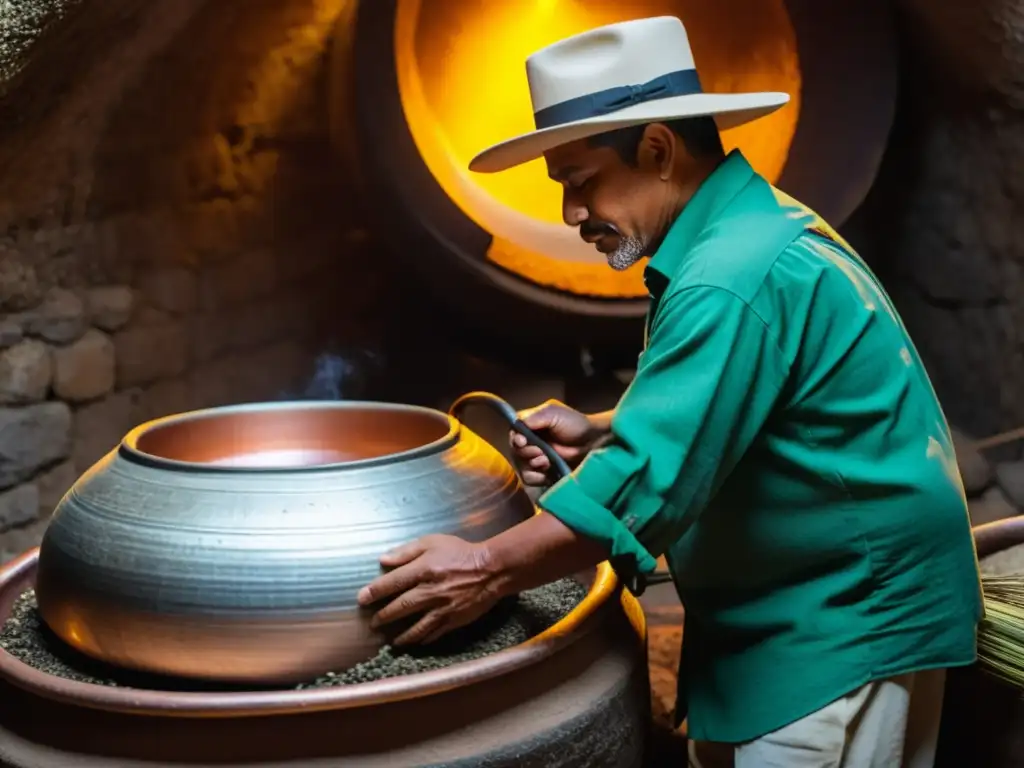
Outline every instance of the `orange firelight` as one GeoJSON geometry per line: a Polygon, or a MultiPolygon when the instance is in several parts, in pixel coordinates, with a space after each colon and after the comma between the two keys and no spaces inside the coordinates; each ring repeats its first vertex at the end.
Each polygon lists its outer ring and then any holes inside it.
{"type": "Polygon", "coordinates": [[[466,216],[494,236],[487,256],[492,262],[535,283],[580,295],[624,299],[646,297],[641,267],[618,273],[609,269],[600,253],[582,250],[575,235],[561,221],[561,188],[548,179],[542,159],[499,174],[472,174],[467,169],[469,160],[480,149],[534,127],[523,63],[529,54],[558,40],[595,27],[631,19],[674,14],[686,24],[704,88],[710,92],[785,91],[793,98],[786,107],[763,119],[722,134],[727,149],[740,146],[754,167],[770,180],[777,180],[785,164],[800,115],[801,74],[795,34],[783,0],[720,0],[712,4],[695,0],[640,0],[626,4],[612,0],[470,0],[434,2],[425,10],[423,0],[399,0],[395,28],[395,46],[401,103],[417,149],[436,180],[466,216]]]}

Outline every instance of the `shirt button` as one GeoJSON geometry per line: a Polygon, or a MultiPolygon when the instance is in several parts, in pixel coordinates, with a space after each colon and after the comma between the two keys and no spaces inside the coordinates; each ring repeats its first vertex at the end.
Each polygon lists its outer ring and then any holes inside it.
{"type": "Polygon", "coordinates": [[[626,516],[623,522],[628,529],[632,531],[636,525],[637,519],[635,515],[630,514],[626,516]]]}

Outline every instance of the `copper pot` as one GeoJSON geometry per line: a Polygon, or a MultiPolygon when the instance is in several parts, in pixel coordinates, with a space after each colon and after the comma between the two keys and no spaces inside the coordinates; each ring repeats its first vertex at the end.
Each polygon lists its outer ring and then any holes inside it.
{"type": "MultiPolygon", "coordinates": [[[[178,676],[239,682],[292,683],[370,658],[387,639],[369,628],[368,614],[356,605],[356,592],[380,573],[379,555],[427,533],[449,533],[479,542],[531,516],[533,505],[506,459],[452,415],[414,406],[359,402],[298,402],[232,406],[174,415],[139,426],[80,479],[58,505],[41,546],[36,594],[42,618],[61,639],[87,655],[123,667],[178,676]]],[[[512,407],[492,395],[474,392],[458,400],[452,411],[474,401],[490,404],[522,431],[512,407]]]]}

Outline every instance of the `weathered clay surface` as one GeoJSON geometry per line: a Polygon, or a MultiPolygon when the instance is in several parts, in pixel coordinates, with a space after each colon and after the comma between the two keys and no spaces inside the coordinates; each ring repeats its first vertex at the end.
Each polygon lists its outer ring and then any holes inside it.
{"type": "Polygon", "coordinates": [[[71,446],[71,411],[65,403],[52,401],[22,407],[0,408],[0,488],[5,488],[28,479],[51,464],[67,457],[71,446]]]}

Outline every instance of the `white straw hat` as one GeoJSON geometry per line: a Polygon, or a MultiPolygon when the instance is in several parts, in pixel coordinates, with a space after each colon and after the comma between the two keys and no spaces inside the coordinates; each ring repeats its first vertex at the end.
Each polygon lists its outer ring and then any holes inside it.
{"type": "Polygon", "coordinates": [[[470,170],[486,173],[501,171],[538,158],[550,149],[583,138],[634,125],[713,115],[720,129],[735,127],[773,112],[789,101],[789,94],[777,92],[722,94],[703,93],[685,28],[676,17],[655,17],[600,27],[552,44],[526,59],[527,75],[537,130],[499,143],[479,153],[470,163],[470,170]]]}

